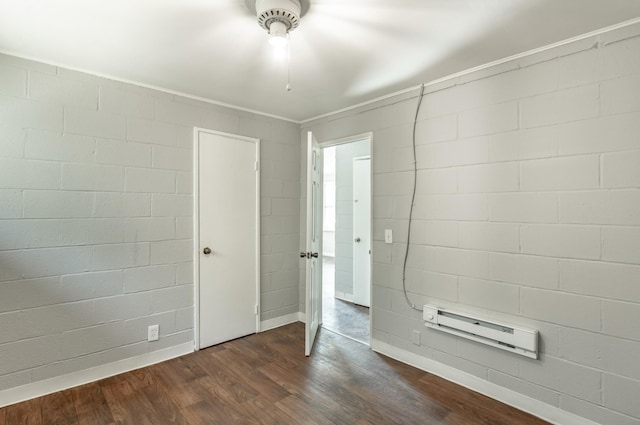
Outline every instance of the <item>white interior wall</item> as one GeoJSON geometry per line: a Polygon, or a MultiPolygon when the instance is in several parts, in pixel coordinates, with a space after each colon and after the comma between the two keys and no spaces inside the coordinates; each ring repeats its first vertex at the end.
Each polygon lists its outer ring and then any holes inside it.
{"type": "Polygon", "coordinates": [[[401,275],[412,181],[411,133],[418,91],[302,124],[303,131],[312,130],[321,142],[373,130],[373,347],[384,347],[390,354],[452,374],[482,390],[561,423],[586,423],[585,418],[597,423],[612,425],[640,424],[640,370],[637,360],[640,353],[640,193],[640,29],[637,25],[508,62],[427,87],[417,129],[418,184],[407,283],[409,294],[416,305],[430,303],[540,330],[541,353],[539,361],[521,357],[425,328],[420,313],[408,307],[401,290],[401,275]],[[383,229],[394,229],[394,245],[384,244],[383,229]],[[412,344],[412,330],[421,332],[421,346],[412,344]]]}
{"type": "Polygon", "coordinates": [[[299,125],[238,110],[231,109],[0,54],[0,244],[0,391],[192,342],[193,340],[193,127],[196,126],[261,139],[262,321],[298,313],[299,157],[299,125]],[[160,341],[147,343],[147,325],[160,324],[160,341]]]}

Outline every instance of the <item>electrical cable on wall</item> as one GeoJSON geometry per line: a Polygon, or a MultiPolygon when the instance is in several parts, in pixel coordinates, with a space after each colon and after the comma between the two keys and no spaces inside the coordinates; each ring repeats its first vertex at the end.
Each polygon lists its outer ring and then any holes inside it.
{"type": "Polygon", "coordinates": [[[422,309],[415,306],[409,298],[406,288],[406,270],[409,251],[413,212],[416,193],[417,181],[417,166],[416,143],[416,129],[418,117],[423,97],[424,89],[424,84],[421,84],[413,125],[412,141],[413,159],[413,187],[410,207],[409,214],[407,236],[406,246],[403,264],[402,275],[402,286],[404,295],[407,302],[411,307],[413,309],[417,311],[422,311],[422,309]]]}

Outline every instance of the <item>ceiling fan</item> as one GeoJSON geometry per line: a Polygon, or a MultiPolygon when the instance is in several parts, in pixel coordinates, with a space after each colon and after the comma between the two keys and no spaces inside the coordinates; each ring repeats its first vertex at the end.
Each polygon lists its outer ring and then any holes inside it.
{"type": "MultiPolygon", "coordinates": [[[[345,51],[348,59],[363,70],[371,63],[370,52],[374,40],[382,40],[381,44],[376,44],[378,50],[385,49],[394,55],[400,54],[409,48],[408,43],[413,46],[416,42],[406,43],[399,48],[391,47],[391,40],[397,37],[409,37],[413,40],[420,40],[419,34],[425,31],[422,27],[398,27],[397,23],[407,14],[422,15],[426,12],[414,7],[419,0],[400,0],[390,3],[384,0],[351,0],[347,2],[340,0],[236,0],[236,9],[242,9],[246,25],[250,25],[248,18],[261,29],[267,32],[269,43],[280,48],[280,53],[276,53],[271,57],[288,58],[291,48],[291,60],[293,69],[310,68],[323,71],[327,78],[332,78],[337,69],[344,63],[345,51]]],[[[429,10],[431,14],[442,8],[437,4],[431,6],[429,10]]],[[[252,40],[257,42],[252,47],[258,47],[260,38],[252,40]]]]}
{"type": "Polygon", "coordinates": [[[255,0],[255,6],[258,24],[269,33],[270,38],[269,40],[271,44],[277,47],[284,47],[288,42],[288,33],[298,27],[302,14],[302,6],[300,0],[255,0]]]}
{"type": "MultiPolygon", "coordinates": [[[[283,49],[287,47],[289,43],[289,32],[297,28],[299,25],[303,10],[303,6],[301,0],[246,0],[245,2],[249,10],[255,12],[259,26],[266,30],[269,35],[269,43],[273,46],[279,49],[283,49]]],[[[290,77],[289,51],[287,48],[287,82],[285,88],[287,91],[291,91],[290,77]]],[[[308,10],[309,3],[305,1],[305,11],[308,10]]]]}

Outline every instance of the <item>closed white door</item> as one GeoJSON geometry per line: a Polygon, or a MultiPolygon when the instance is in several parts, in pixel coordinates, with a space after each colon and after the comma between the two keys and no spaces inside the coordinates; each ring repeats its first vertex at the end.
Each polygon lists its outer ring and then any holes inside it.
{"type": "Polygon", "coordinates": [[[370,235],[371,223],[370,219],[371,209],[370,196],[371,192],[370,171],[370,158],[354,158],[353,163],[353,272],[353,287],[354,303],[368,307],[370,306],[370,267],[371,239],[370,235]]]}
{"type": "Polygon", "coordinates": [[[300,254],[306,258],[306,292],[305,355],[310,356],[317,332],[321,324],[322,312],[322,221],[322,204],[322,177],[323,173],[321,149],[311,132],[308,132],[307,155],[307,192],[306,251],[300,254]]]}
{"type": "Polygon", "coordinates": [[[258,330],[259,262],[259,175],[258,170],[259,140],[199,130],[197,134],[198,152],[198,177],[196,190],[198,202],[198,280],[197,284],[198,306],[198,347],[203,348],[253,333],[258,330]]]}

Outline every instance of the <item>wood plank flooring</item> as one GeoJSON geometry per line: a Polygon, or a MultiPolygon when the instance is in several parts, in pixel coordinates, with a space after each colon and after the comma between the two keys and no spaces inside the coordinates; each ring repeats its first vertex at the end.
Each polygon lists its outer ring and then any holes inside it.
{"type": "Polygon", "coordinates": [[[159,364],[0,409],[0,425],[157,425],[172,424],[195,425],[228,424],[346,424],[370,425],[379,424],[514,425],[542,425],[544,421],[422,371],[372,352],[368,347],[327,331],[321,331],[313,354],[309,359],[303,356],[304,331],[303,324],[298,323],[236,340],[159,364]]]}

